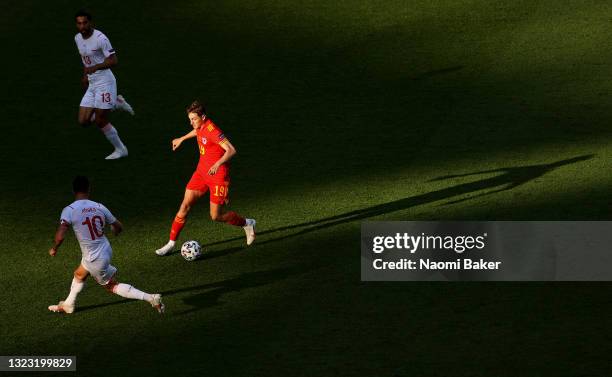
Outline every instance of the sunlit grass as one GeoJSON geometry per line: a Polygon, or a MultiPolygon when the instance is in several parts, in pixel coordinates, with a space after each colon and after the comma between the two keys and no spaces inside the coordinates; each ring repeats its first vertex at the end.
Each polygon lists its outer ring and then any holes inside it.
{"type": "Polygon", "coordinates": [[[112,163],[103,160],[110,147],[95,128],[82,129],[75,124],[81,67],[73,45],[72,2],[12,5],[3,13],[4,49],[20,53],[0,63],[9,76],[1,94],[6,145],[0,151],[0,240],[2,255],[0,278],[3,294],[0,354],[78,354],[83,375],[109,374],[102,364],[118,376],[142,359],[142,374],[221,375],[426,375],[431,365],[464,366],[468,375],[498,375],[496,354],[513,366],[528,358],[535,367],[548,368],[552,357],[570,344],[576,356],[592,350],[581,339],[598,339],[609,318],[608,286],[480,284],[456,285],[412,284],[364,284],[359,282],[359,225],[363,220],[610,220],[611,103],[607,63],[612,57],[605,47],[610,28],[610,5],[595,1],[561,4],[554,2],[421,1],[324,1],[298,2],[260,0],[251,2],[103,3],[94,8],[101,30],[108,34],[119,54],[120,65],[116,70],[120,90],[138,111],[136,117],[113,113],[113,122],[130,148],[130,158],[112,163]],[[212,115],[239,150],[232,168],[231,208],[258,221],[260,235],[254,247],[244,248],[243,231],[210,221],[206,199],[193,210],[181,240],[199,239],[207,253],[204,260],[188,264],[177,254],[160,259],[152,252],[166,241],[170,225],[198,155],[189,142],[173,154],[169,141],[189,130],[183,109],[195,96],[206,100],[212,115]],[[83,310],[70,317],[54,316],[45,307],[65,297],[81,251],[71,235],[55,259],[46,255],[62,208],[71,201],[70,181],[75,174],[88,174],[94,182],[93,199],[104,203],[126,224],[125,234],[111,239],[119,279],[144,290],[166,292],[169,315],[161,319],[143,303],[122,301],[89,281],[78,302],[83,310]],[[22,40],[43,35],[47,42],[23,49],[22,40]],[[583,156],[582,160],[547,170],[541,166],[583,156]],[[496,351],[473,356],[474,345],[496,351]],[[493,192],[514,183],[521,183],[509,190],[493,192]],[[23,19],[39,21],[24,28],[23,19]],[[463,362],[474,358],[477,369],[463,362]]]}

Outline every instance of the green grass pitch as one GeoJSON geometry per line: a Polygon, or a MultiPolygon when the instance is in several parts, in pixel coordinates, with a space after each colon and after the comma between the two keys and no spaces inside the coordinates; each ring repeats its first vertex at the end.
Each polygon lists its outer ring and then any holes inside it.
{"type": "Polygon", "coordinates": [[[76,121],[82,68],[73,38],[76,31],[72,14],[82,5],[66,0],[8,2],[0,14],[3,84],[0,93],[2,131],[0,203],[0,355],[77,355],[78,376],[117,376],[576,376],[609,375],[609,354],[603,344],[610,342],[612,286],[606,283],[360,283],[359,231],[362,220],[611,220],[612,96],[612,5],[602,1],[388,1],[258,0],[248,1],[106,2],[90,3],[98,28],[108,35],[118,53],[117,86],[134,107],[136,117],[114,112],[111,120],[131,151],[128,159],[104,161],[111,148],[95,127],[80,128],[76,121]],[[232,163],[231,208],[258,221],[260,235],[253,246],[245,249],[242,230],[209,221],[206,199],[193,210],[180,240],[197,239],[206,248],[205,258],[189,264],[177,254],[160,258],[152,252],[167,240],[169,227],[198,156],[192,140],[173,153],[169,142],[190,130],[183,108],[197,97],[207,103],[209,113],[239,150],[232,163]],[[81,254],[71,232],[56,258],[47,255],[61,209],[72,201],[70,182],[75,174],[87,174],[93,181],[92,199],[104,203],[125,223],[125,233],[111,240],[119,280],[165,296],[167,314],[161,317],[145,304],[110,295],[90,280],[78,300],[79,310],[69,317],[49,313],[46,307],[65,297],[81,254]],[[440,180],[436,177],[496,171],[440,180]]]}

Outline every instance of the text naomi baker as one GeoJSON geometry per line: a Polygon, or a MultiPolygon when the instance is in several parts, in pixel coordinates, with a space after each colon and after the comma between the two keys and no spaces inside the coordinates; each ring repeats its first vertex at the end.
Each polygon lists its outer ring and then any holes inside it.
{"type": "Polygon", "coordinates": [[[474,260],[470,259],[457,259],[454,261],[433,261],[429,259],[419,259],[419,262],[404,258],[396,261],[384,261],[381,259],[374,259],[372,263],[373,268],[377,270],[414,270],[418,269],[423,270],[498,270],[500,267],[501,261],[487,261],[483,259],[474,260]]]}

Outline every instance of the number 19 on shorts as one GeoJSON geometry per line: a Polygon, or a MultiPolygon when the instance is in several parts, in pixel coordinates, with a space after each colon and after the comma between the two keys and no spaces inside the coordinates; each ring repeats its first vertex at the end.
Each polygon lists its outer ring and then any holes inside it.
{"type": "Polygon", "coordinates": [[[213,190],[212,191],[213,195],[217,197],[221,197],[223,198],[227,197],[228,193],[228,186],[226,185],[215,185],[213,190]]]}

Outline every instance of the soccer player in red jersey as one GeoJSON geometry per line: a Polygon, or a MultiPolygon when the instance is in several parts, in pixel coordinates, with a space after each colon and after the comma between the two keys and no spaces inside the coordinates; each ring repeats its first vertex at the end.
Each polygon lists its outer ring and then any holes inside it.
{"type": "Polygon", "coordinates": [[[200,158],[196,170],[186,187],[183,201],[172,224],[168,243],[156,251],[156,254],[162,256],[173,250],[176,242],[185,224],[187,216],[192,206],[208,191],[210,192],[210,216],[213,221],[223,222],[231,225],[243,227],[246,234],[247,245],[252,244],[255,238],[255,220],[242,217],[233,211],[224,212],[224,205],[228,203],[228,190],[230,182],[228,161],[236,154],[236,150],[220,129],[206,116],[204,107],[198,101],[194,101],[187,109],[187,114],[193,130],[185,135],[172,141],[172,150],[176,150],[185,140],[196,137],[200,154],[200,158]]]}

